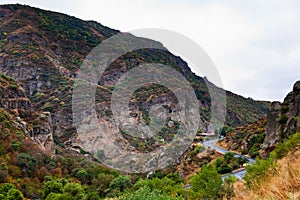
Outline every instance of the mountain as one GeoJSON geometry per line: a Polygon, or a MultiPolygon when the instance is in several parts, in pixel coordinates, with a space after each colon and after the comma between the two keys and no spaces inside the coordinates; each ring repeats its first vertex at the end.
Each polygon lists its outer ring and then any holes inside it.
{"type": "MultiPolygon", "coordinates": [[[[85,57],[96,46],[102,41],[118,33],[119,31],[106,27],[94,21],[84,21],[64,14],[42,10],[37,8],[17,4],[15,5],[4,5],[0,6],[0,43],[1,50],[0,55],[0,73],[8,75],[20,82],[24,88],[26,97],[30,99],[32,103],[32,109],[37,111],[50,112],[52,122],[54,138],[56,143],[60,143],[68,141],[77,134],[73,125],[71,104],[72,90],[76,73],[85,57]]],[[[106,71],[107,71],[100,81],[102,88],[99,88],[98,98],[96,98],[99,117],[106,120],[110,112],[109,101],[112,89],[114,85],[121,76],[126,73],[130,66],[135,66],[153,61],[158,61],[163,64],[171,65],[188,79],[195,91],[200,105],[202,123],[199,128],[205,129],[210,117],[210,96],[206,85],[204,79],[193,74],[187,64],[179,57],[173,55],[166,50],[159,50],[154,49],[131,52],[125,55],[115,61],[106,71]]],[[[255,101],[250,98],[245,98],[227,91],[227,106],[226,125],[235,126],[253,122],[263,117],[266,113],[269,103],[260,101],[255,101]]],[[[145,100],[160,102],[159,98],[164,95],[172,99],[170,92],[162,87],[159,93],[150,98],[147,98],[154,94],[148,89],[143,94],[143,99],[137,99],[146,105],[145,100]]],[[[151,86],[155,88],[159,88],[159,86],[151,86]]]]}

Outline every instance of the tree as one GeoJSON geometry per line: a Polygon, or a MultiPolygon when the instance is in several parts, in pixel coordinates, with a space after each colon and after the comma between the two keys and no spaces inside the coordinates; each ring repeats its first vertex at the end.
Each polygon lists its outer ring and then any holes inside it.
{"type": "Polygon", "coordinates": [[[86,200],[100,200],[101,199],[97,192],[89,192],[86,197],[86,200]]]}
{"type": "Polygon", "coordinates": [[[191,190],[195,195],[197,198],[206,199],[216,199],[219,192],[222,188],[222,184],[223,184],[222,180],[221,175],[219,175],[215,168],[211,165],[209,166],[203,166],[201,170],[197,175],[192,178],[191,185],[191,190]]]}
{"type": "Polygon", "coordinates": [[[132,183],[130,177],[126,176],[120,176],[112,180],[111,184],[110,182],[110,187],[109,187],[111,191],[117,191],[124,192],[124,190],[131,187],[132,185],[132,183]]]}
{"type": "Polygon", "coordinates": [[[87,180],[89,175],[87,171],[83,169],[79,170],[76,174],[76,176],[82,183],[86,183],[87,180]]]}
{"type": "Polygon", "coordinates": [[[82,199],[85,194],[84,195],[84,190],[80,184],[76,183],[67,183],[64,187],[63,189],[64,193],[68,193],[69,194],[77,199],[82,199]]]}
{"type": "Polygon", "coordinates": [[[22,192],[17,189],[13,188],[9,190],[7,194],[6,200],[23,200],[24,198],[22,192]]]}
{"type": "Polygon", "coordinates": [[[60,200],[62,196],[62,194],[52,193],[50,193],[45,200],[60,200]]]}
{"type": "Polygon", "coordinates": [[[38,163],[37,159],[33,157],[26,153],[20,153],[17,157],[18,161],[18,165],[23,169],[24,169],[25,173],[24,175],[29,175],[34,171],[35,171],[36,168],[38,163]]]}
{"type": "Polygon", "coordinates": [[[224,159],[226,162],[227,163],[229,164],[230,162],[234,157],[234,153],[230,152],[227,152],[226,154],[225,152],[224,159]]]}
{"type": "Polygon", "coordinates": [[[24,198],[22,192],[17,189],[16,189],[15,185],[8,183],[3,183],[2,185],[1,183],[0,190],[0,200],[23,200],[24,198]]]}
{"type": "Polygon", "coordinates": [[[61,182],[54,180],[53,181],[49,181],[44,184],[44,198],[46,198],[50,193],[54,193],[61,194],[63,191],[63,186],[61,182]]]}
{"type": "Polygon", "coordinates": [[[15,189],[16,188],[14,184],[8,183],[3,183],[2,185],[1,183],[0,190],[0,194],[3,194],[5,197],[10,189],[15,189]]]}
{"type": "Polygon", "coordinates": [[[185,194],[185,190],[182,188],[182,184],[181,183],[177,183],[173,180],[169,178],[165,177],[161,179],[157,178],[149,179],[144,179],[146,180],[140,179],[133,187],[133,189],[137,190],[145,186],[149,187],[152,190],[158,190],[163,192],[164,194],[172,196],[182,196],[185,194]]]}
{"type": "Polygon", "coordinates": [[[0,200],[5,200],[6,198],[7,197],[3,194],[0,194],[0,200]]]}
{"type": "Polygon", "coordinates": [[[100,173],[97,178],[92,181],[92,186],[93,184],[94,189],[98,191],[101,197],[105,197],[106,193],[104,192],[109,188],[110,184],[114,178],[114,176],[110,174],[100,173]]]}

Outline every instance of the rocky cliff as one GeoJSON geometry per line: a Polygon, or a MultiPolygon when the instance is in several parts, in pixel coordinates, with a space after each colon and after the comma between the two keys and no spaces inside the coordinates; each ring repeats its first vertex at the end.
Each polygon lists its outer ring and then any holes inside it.
{"type": "Polygon", "coordinates": [[[283,141],[293,134],[300,131],[300,81],[297,81],[294,85],[292,91],[285,97],[283,103],[276,101],[271,103],[266,119],[259,120],[255,123],[248,125],[239,127],[232,130],[227,135],[219,144],[225,148],[238,151],[246,154],[250,154],[253,158],[259,155],[262,157],[267,157],[270,151],[272,151],[278,143],[283,141]]]}
{"type": "Polygon", "coordinates": [[[32,110],[31,102],[25,95],[25,91],[20,84],[10,77],[6,75],[0,74],[0,107],[11,113],[15,116],[14,122],[16,127],[18,127],[29,137],[36,142],[43,151],[50,154],[54,154],[54,147],[52,127],[51,123],[52,121],[50,113],[44,112],[36,112],[32,110]]]}
{"type": "Polygon", "coordinates": [[[284,99],[283,103],[277,102],[272,103],[269,111],[267,116],[266,133],[266,137],[263,144],[263,148],[265,149],[274,147],[276,143],[285,139],[290,135],[295,133],[300,130],[300,81],[298,81],[293,85],[293,90],[284,99]]]}

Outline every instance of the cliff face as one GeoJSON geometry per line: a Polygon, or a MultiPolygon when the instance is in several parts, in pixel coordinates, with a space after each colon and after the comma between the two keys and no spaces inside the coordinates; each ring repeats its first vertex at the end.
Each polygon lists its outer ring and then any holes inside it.
{"type": "Polygon", "coordinates": [[[32,106],[30,101],[25,95],[25,91],[20,84],[10,77],[2,74],[0,76],[0,107],[12,113],[15,117],[14,122],[16,126],[23,130],[26,135],[36,142],[43,151],[50,154],[54,153],[54,147],[52,130],[51,119],[50,113],[40,112],[36,112],[32,110],[32,106]]]}
{"type": "Polygon", "coordinates": [[[300,130],[300,81],[298,81],[294,84],[293,89],[285,98],[283,103],[277,102],[272,103],[269,111],[267,116],[266,135],[263,145],[263,148],[272,148],[278,141],[282,141],[290,135],[300,130]]]}
{"type": "Polygon", "coordinates": [[[283,141],[290,136],[290,135],[300,131],[300,81],[298,81],[293,85],[293,90],[284,99],[283,103],[277,102],[272,102],[268,112],[267,117],[252,124],[236,128],[226,134],[226,138],[218,143],[224,148],[237,151],[242,153],[252,155],[250,156],[255,157],[259,155],[264,158],[268,156],[269,152],[273,150],[277,143],[283,141]]]}

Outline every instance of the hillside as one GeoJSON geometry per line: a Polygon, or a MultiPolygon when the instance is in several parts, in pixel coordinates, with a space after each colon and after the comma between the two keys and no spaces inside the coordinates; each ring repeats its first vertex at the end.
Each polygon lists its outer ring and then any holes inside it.
{"type": "Polygon", "coordinates": [[[269,153],[276,147],[278,143],[283,142],[292,135],[298,131],[300,131],[300,122],[299,118],[300,114],[300,81],[297,81],[294,85],[292,90],[284,99],[283,103],[277,102],[272,102],[266,118],[260,120],[252,124],[247,125],[236,128],[226,133],[226,138],[219,142],[218,144],[224,148],[240,152],[244,154],[248,154],[254,158],[259,155],[264,158],[268,157],[269,153]]]}
{"type": "MultiPolygon", "coordinates": [[[[277,199],[281,200],[292,199],[300,199],[300,181],[299,177],[300,169],[299,171],[300,159],[300,153],[299,148],[294,149],[290,151],[287,156],[277,161],[276,164],[277,165],[275,173],[272,173],[272,169],[263,179],[264,179],[256,188],[251,190],[247,189],[247,188],[243,182],[237,182],[234,186],[234,190],[236,195],[233,199],[239,200],[258,199],[277,199]]],[[[299,140],[297,145],[299,146],[299,140]]]]}
{"type": "MultiPolygon", "coordinates": [[[[76,132],[72,124],[71,99],[71,90],[76,72],[85,56],[98,44],[105,39],[119,32],[92,21],[85,21],[59,13],[51,12],[27,6],[17,5],[4,5],[0,7],[0,44],[1,48],[0,67],[0,72],[8,75],[23,83],[26,94],[32,101],[34,109],[38,110],[51,112],[54,135],[58,136],[59,141],[65,141],[76,132]]],[[[189,80],[194,88],[199,101],[199,106],[201,110],[201,115],[203,123],[200,127],[204,129],[209,120],[210,112],[210,97],[203,78],[197,77],[182,59],[173,55],[166,50],[151,50],[136,51],[125,55],[115,61],[100,82],[105,89],[99,89],[99,94],[101,98],[97,104],[99,112],[110,113],[108,98],[110,97],[111,89],[118,79],[131,67],[144,63],[154,61],[173,66],[189,80]]],[[[256,121],[265,115],[268,108],[268,102],[260,102],[245,98],[227,91],[227,101],[228,99],[226,122],[228,125],[235,126],[245,124],[256,121]]],[[[161,93],[155,97],[153,101],[161,96],[165,93],[170,96],[166,90],[160,89],[161,93]]],[[[149,97],[153,94],[148,92],[145,95],[149,97]]]]}

